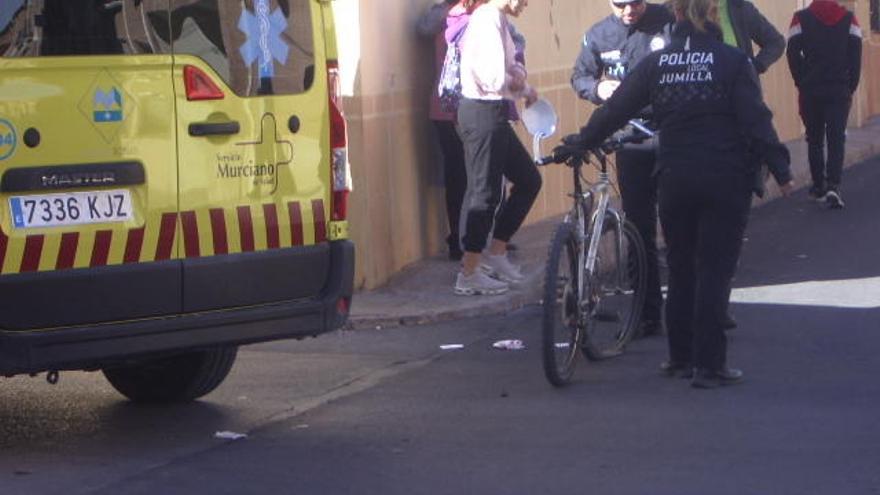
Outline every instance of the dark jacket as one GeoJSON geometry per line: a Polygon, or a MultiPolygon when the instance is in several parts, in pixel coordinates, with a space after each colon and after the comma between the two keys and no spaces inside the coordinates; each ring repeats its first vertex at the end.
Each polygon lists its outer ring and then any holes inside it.
{"type": "Polygon", "coordinates": [[[795,83],[801,92],[815,94],[849,96],[857,89],[861,73],[862,35],[857,19],[853,14],[833,1],[825,0],[814,0],[810,7],[795,13],[791,24],[787,55],[790,70],[795,83]]]}
{"type": "Polygon", "coordinates": [[[651,104],[660,130],[658,165],[661,169],[683,167],[705,170],[710,168],[751,174],[756,171],[748,158],[749,148],[765,160],[778,183],[783,184],[791,180],[788,150],[780,143],[772,122],[772,114],[763,101],[756,73],[749,59],[742,51],[723,44],[719,27],[711,25],[712,34],[697,32],[689,22],[676,24],[671,45],[666,49],[651,54],[635,68],[608,101],[594,113],[588,124],[580,132],[580,145],[590,147],[598,145],[646,105],[651,104]]]}
{"type": "Polygon", "coordinates": [[[648,3],[646,12],[636,25],[627,26],[613,14],[593,25],[584,36],[580,53],[576,61],[571,78],[571,85],[580,98],[588,100],[598,105],[604,103],[597,95],[598,83],[604,79],[623,80],[628,72],[640,61],[654,50],[662,49],[669,42],[670,32],[674,19],[669,10],[664,6],[648,3]]]}
{"type": "Polygon", "coordinates": [[[729,14],[738,46],[751,58],[754,66],[759,74],[763,73],[785,53],[786,42],[783,36],[758,10],[749,0],[728,0],[728,6],[729,14]],[[758,54],[754,53],[752,42],[758,45],[759,49],[758,54]]]}

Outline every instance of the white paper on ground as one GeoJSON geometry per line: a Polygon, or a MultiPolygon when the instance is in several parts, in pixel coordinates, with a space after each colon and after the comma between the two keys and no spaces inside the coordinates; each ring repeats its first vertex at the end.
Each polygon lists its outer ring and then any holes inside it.
{"type": "Polygon", "coordinates": [[[236,440],[246,438],[247,434],[233,432],[231,431],[217,431],[214,436],[219,439],[236,440]]]}
{"type": "Polygon", "coordinates": [[[497,349],[508,350],[521,350],[525,349],[525,345],[521,340],[517,339],[511,339],[507,340],[496,341],[492,346],[497,349]]]}
{"type": "Polygon", "coordinates": [[[440,345],[440,349],[443,350],[454,350],[463,349],[465,345],[461,344],[447,344],[443,345],[440,345]]]}

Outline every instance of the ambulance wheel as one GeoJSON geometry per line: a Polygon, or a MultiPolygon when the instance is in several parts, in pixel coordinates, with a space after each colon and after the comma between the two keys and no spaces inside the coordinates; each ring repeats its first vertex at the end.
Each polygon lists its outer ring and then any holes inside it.
{"type": "Polygon", "coordinates": [[[192,401],[213,391],[229,374],[237,354],[237,347],[231,346],[189,352],[167,357],[157,358],[117,367],[110,367],[103,369],[104,376],[116,390],[132,401],[142,403],[171,403],[192,401]]]}

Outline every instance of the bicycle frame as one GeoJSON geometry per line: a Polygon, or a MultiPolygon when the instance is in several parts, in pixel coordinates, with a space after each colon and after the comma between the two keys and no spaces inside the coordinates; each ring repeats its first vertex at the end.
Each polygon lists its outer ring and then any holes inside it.
{"type": "MultiPolygon", "coordinates": [[[[624,250],[623,245],[624,240],[623,227],[626,215],[611,205],[611,183],[607,169],[607,157],[601,153],[594,153],[601,166],[598,179],[587,191],[582,190],[581,173],[584,162],[581,157],[573,158],[572,164],[574,188],[573,196],[575,203],[565,221],[571,221],[573,216],[577,223],[575,227],[580,257],[584,262],[578,265],[578,287],[579,303],[582,309],[592,302],[584,286],[585,280],[592,280],[596,273],[599,244],[607,214],[614,220],[616,260],[620,258],[624,250]],[[589,223],[585,223],[589,215],[589,223]]],[[[623,271],[617,270],[618,287],[622,287],[625,283],[623,271]]]]}

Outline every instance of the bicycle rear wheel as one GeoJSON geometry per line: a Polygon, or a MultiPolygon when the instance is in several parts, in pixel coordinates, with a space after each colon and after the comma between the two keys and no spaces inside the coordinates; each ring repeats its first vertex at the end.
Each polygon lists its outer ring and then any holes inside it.
{"type": "Polygon", "coordinates": [[[582,339],[582,331],[583,327],[579,310],[578,283],[579,250],[573,224],[565,222],[559,225],[551,242],[545,272],[543,296],[542,345],[543,365],[546,377],[551,384],[558,387],[566,385],[572,378],[577,358],[579,345],[582,339]]]}
{"type": "Polygon", "coordinates": [[[612,217],[606,216],[598,246],[595,274],[586,280],[584,286],[589,295],[590,305],[586,320],[582,346],[583,353],[589,360],[601,360],[621,354],[637,330],[645,300],[647,267],[645,248],[638,232],[631,222],[625,221],[622,230],[622,249],[618,250],[616,222],[612,217]]]}

